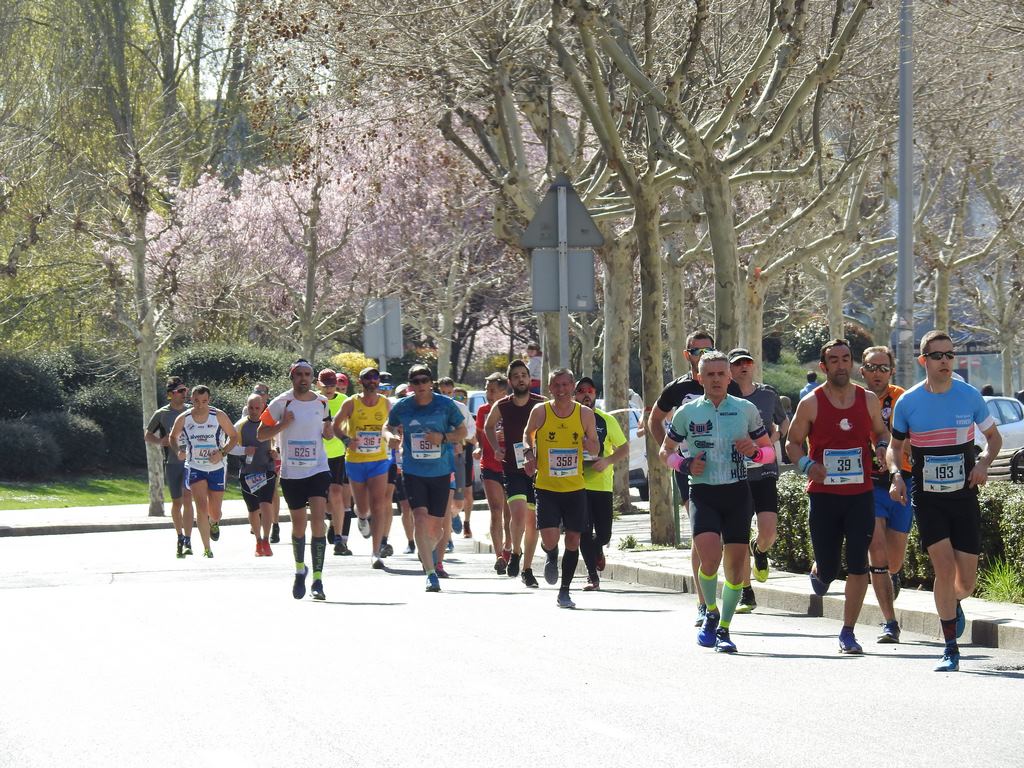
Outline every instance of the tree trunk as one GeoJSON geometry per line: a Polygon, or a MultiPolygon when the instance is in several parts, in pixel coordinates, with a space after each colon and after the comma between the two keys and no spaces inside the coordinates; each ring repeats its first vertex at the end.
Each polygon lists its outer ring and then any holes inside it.
{"type": "Polygon", "coordinates": [[[951,268],[940,263],[935,270],[934,314],[935,328],[949,333],[949,310],[951,275],[951,268]]]}
{"type": "Polygon", "coordinates": [[[541,344],[543,352],[543,368],[541,388],[544,394],[547,390],[547,381],[549,372],[560,367],[561,350],[560,339],[559,312],[545,312],[538,315],[538,327],[541,333],[541,344]]]}
{"type": "Polygon", "coordinates": [[[827,313],[830,338],[836,339],[843,338],[844,328],[843,298],[845,290],[845,283],[839,275],[832,273],[827,275],[826,287],[827,303],[827,313]]]}
{"type": "Polygon", "coordinates": [[[1014,393],[1012,378],[1014,358],[1014,333],[1008,334],[1000,334],[1000,351],[1002,394],[1007,397],[1012,397],[1014,393]]]}
{"type": "Polygon", "coordinates": [[[704,201],[715,272],[715,338],[717,347],[722,350],[728,350],[739,345],[741,328],[743,327],[742,308],[738,300],[739,273],[733,203],[730,183],[724,171],[719,168],[717,173],[703,174],[700,180],[704,201]]]}
{"type": "Polygon", "coordinates": [[[316,284],[319,256],[319,244],[320,194],[322,179],[318,176],[311,188],[307,222],[304,227],[303,247],[305,254],[306,269],[304,295],[299,324],[300,331],[299,335],[302,355],[313,364],[318,345],[315,317],[317,298],[316,284]]]}
{"type": "Polygon", "coordinates": [[[765,287],[759,276],[748,277],[745,283],[745,306],[746,336],[749,341],[747,348],[755,360],[755,369],[763,373],[763,354],[762,341],[764,334],[764,296],[763,291],[765,287]]]}
{"type": "Polygon", "coordinates": [[[580,322],[579,341],[581,352],[580,357],[579,376],[593,377],[593,361],[596,343],[596,332],[595,327],[590,320],[589,316],[583,315],[580,322]]]}
{"type": "MultiPolygon", "coordinates": [[[[608,411],[626,409],[628,402],[632,290],[633,282],[632,277],[633,265],[629,249],[619,240],[615,240],[601,250],[605,266],[603,283],[604,305],[603,395],[608,411]]],[[[627,461],[615,465],[614,482],[614,508],[621,514],[631,509],[627,461]]],[[[629,434],[628,413],[615,414],[627,438],[629,434]]]]}
{"type": "Polygon", "coordinates": [[[683,283],[685,270],[681,264],[671,262],[666,265],[666,275],[667,295],[666,330],[673,377],[683,376],[689,369],[689,364],[684,355],[686,338],[691,329],[688,323],[683,321],[684,308],[686,304],[685,292],[683,283]]]}
{"type": "Polygon", "coordinates": [[[452,342],[455,320],[455,302],[454,295],[458,274],[460,259],[454,257],[450,260],[448,277],[441,304],[438,308],[438,330],[435,337],[437,348],[437,367],[438,377],[453,376],[452,342]]]}

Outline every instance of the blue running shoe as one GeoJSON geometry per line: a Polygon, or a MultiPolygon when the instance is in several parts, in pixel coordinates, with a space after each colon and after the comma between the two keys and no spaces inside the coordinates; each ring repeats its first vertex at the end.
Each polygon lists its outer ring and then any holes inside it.
{"type": "Polygon", "coordinates": [[[819,596],[824,596],[828,591],[829,585],[822,581],[813,570],[809,575],[811,587],[814,593],[819,596]]]}
{"type": "Polygon", "coordinates": [[[547,554],[544,569],[544,576],[545,580],[549,585],[553,585],[557,584],[559,580],[558,565],[558,558],[557,551],[547,554]]]}
{"type": "Polygon", "coordinates": [[[901,629],[897,620],[884,622],[881,633],[876,640],[880,644],[898,644],[900,641],[901,629]]]}
{"type": "Polygon", "coordinates": [[[577,606],[572,600],[568,591],[562,591],[560,590],[557,596],[556,602],[559,608],[573,609],[577,606]]]}
{"type": "Polygon", "coordinates": [[[450,553],[454,551],[454,546],[453,542],[450,538],[446,546],[446,553],[450,553]]]}
{"type": "Polygon", "coordinates": [[[737,647],[731,640],[728,628],[719,627],[716,633],[715,650],[718,652],[730,654],[737,652],[737,647]]]}
{"type": "Polygon", "coordinates": [[[858,655],[863,653],[863,649],[856,639],[854,633],[851,629],[844,628],[839,635],[839,650],[840,654],[858,655]]]}
{"type": "Polygon", "coordinates": [[[436,573],[431,573],[427,575],[425,592],[440,592],[441,590],[438,577],[436,573]]]}
{"type": "Polygon", "coordinates": [[[311,588],[311,595],[314,600],[320,601],[324,601],[326,598],[321,580],[318,579],[313,581],[311,588]]]}
{"type": "Polygon", "coordinates": [[[717,632],[720,619],[720,613],[716,610],[706,612],[702,627],[698,634],[697,642],[700,646],[710,648],[715,646],[717,639],[716,632],[717,632]]]}
{"type": "Polygon", "coordinates": [[[959,672],[960,653],[957,646],[946,646],[944,654],[939,664],[933,670],[937,672],[959,672]]]}
{"type": "Polygon", "coordinates": [[[961,605],[961,603],[958,599],[956,606],[956,636],[958,639],[964,634],[966,627],[966,618],[961,605]]]}
{"type": "Polygon", "coordinates": [[[456,514],[452,519],[452,523],[451,527],[453,532],[456,534],[461,534],[463,529],[463,521],[461,520],[461,516],[456,514]]]}
{"type": "Polygon", "coordinates": [[[702,626],[706,616],[707,612],[707,607],[703,602],[698,604],[697,614],[694,626],[698,627],[702,626]]]}
{"type": "Polygon", "coordinates": [[[293,598],[298,600],[303,598],[306,593],[306,587],[305,582],[309,571],[308,567],[304,567],[303,572],[301,573],[296,572],[293,587],[293,598]]]}

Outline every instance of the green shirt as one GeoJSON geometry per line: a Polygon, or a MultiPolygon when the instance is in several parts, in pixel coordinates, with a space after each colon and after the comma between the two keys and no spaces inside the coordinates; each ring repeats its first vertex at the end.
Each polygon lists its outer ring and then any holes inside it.
{"type": "MultiPolygon", "coordinates": [[[[619,447],[628,442],[617,420],[612,416],[595,408],[595,423],[599,445],[599,457],[609,456],[619,447]]],[[[584,469],[585,489],[595,491],[612,492],[614,480],[614,467],[610,465],[600,472],[596,472],[584,454],[584,469]]]]}
{"type": "MultiPolygon", "coordinates": [[[[344,443],[336,437],[323,440],[327,458],[337,458],[346,454],[346,449],[344,443]]],[[[337,415],[342,405],[349,397],[337,392],[334,398],[328,400],[328,405],[330,414],[332,421],[337,415]]]]}

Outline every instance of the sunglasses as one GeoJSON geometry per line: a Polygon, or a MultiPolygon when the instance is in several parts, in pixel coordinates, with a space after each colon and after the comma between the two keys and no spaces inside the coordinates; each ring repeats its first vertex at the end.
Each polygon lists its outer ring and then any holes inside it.
{"type": "Polygon", "coordinates": [[[888,373],[892,371],[892,367],[888,364],[864,364],[863,369],[867,372],[877,372],[888,373]]]}
{"type": "Polygon", "coordinates": [[[368,374],[361,377],[359,377],[363,380],[379,380],[380,378],[379,374],[368,374]]]}
{"type": "Polygon", "coordinates": [[[924,354],[923,356],[934,361],[938,361],[944,359],[951,360],[956,357],[956,353],[952,351],[934,351],[924,354]]]}
{"type": "Polygon", "coordinates": [[[454,399],[461,402],[465,402],[467,398],[463,395],[459,395],[457,394],[453,396],[453,400],[454,399]]]}
{"type": "Polygon", "coordinates": [[[415,385],[419,385],[429,383],[432,381],[429,377],[417,377],[410,380],[409,384],[415,385]]]}
{"type": "Polygon", "coordinates": [[[696,357],[701,355],[712,350],[710,347],[708,348],[687,348],[686,351],[692,356],[696,357]]]}
{"type": "Polygon", "coordinates": [[[175,394],[188,393],[188,388],[184,386],[174,389],[167,391],[175,394]]]}

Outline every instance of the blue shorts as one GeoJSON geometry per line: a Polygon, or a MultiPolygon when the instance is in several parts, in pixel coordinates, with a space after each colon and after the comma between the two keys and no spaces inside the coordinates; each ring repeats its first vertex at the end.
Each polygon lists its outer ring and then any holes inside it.
{"type": "Polygon", "coordinates": [[[191,489],[194,483],[205,481],[209,491],[216,491],[223,492],[225,489],[225,481],[226,471],[225,467],[221,467],[220,469],[208,472],[189,467],[185,476],[185,488],[191,489]]]}
{"type": "Polygon", "coordinates": [[[913,478],[905,478],[907,504],[903,505],[889,497],[889,490],[876,485],[873,490],[874,494],[875,516],[885,519],[888,528],[901,533],[909,533],[913,517],[912,513],[911,498],[913,487],[913,478]]]}
{"type": "Polygon", "coordinates": [[[349,481],[364,484],[371,478],[380,475],[387,475],[391,464],[391,459],[385,459],[381,460],[368,462],[360,462],[346,461],[346,469],[349,481]]]}

